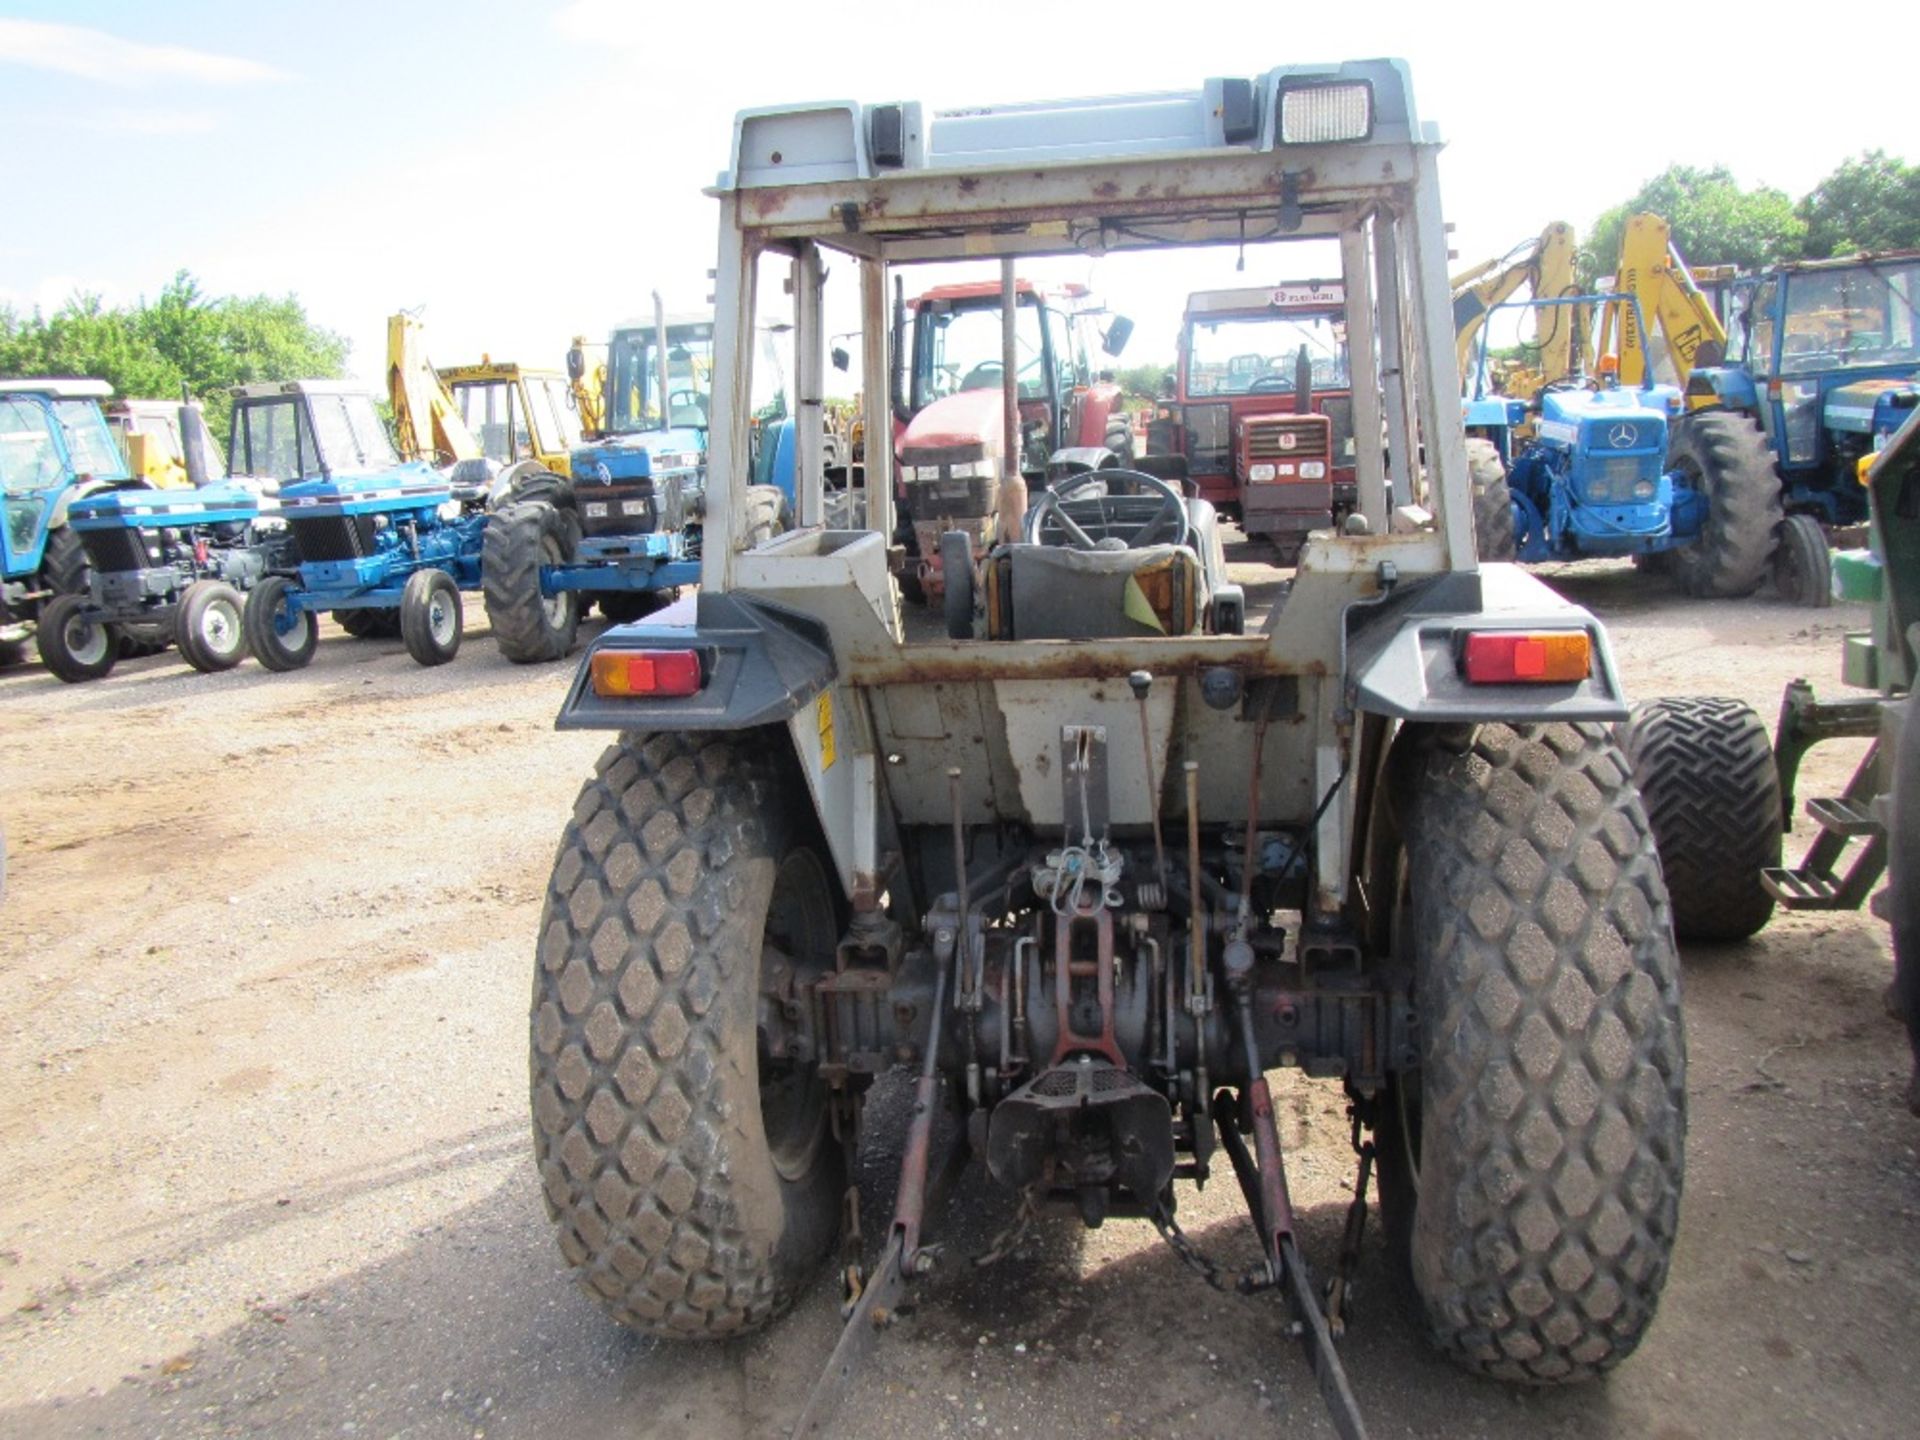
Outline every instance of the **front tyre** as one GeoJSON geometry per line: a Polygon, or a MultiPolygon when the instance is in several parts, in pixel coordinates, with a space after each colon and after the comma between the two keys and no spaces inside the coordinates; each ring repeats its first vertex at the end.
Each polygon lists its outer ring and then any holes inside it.
{"type": "Polygon", "coordinates": [[[1772,566],[1775,588],[1783,602],[1812,608],[1830,608],[1833,603],[1831,554],[1825,532],[1817,520],[1805,513],[1787,516],[1780,526],[1772,566]]]}
{"type": "Polygon", "coordinates": [[[1664,886],[1626,763],[1602,726],[1561,724],[1406,731],[1393,753],[1374,880],[1391,916],[1392,952],[1413,969],[1418,1017],[1418,1067],[1397,1075],[1378,1127],[1383,1220],[1408,1262],[1435,1344],[1464,1367],[1502,1381],[1565,1383],[1601,1375],[1632,1353],[1650,1324],[1671,1261],[1683,1174],[1684,1050],[1677,963],[1664,886]]]}
{"type": "Polygon", "coordinates": [[[115,626],[89,616],[90,600],[76,594],[60,594],[49,600],[39,614],[36,629],[36,643],[39,654],[47,669],[65,683],[79,683],[101,678],[110,673],[119,656],[119,637],[115,626]]]}
{"type": "Polygon", "coordinates": [[[213,673],[234,668],[246,654],[242,596],[230,583],[205,578],[189,585],[176,611],[174,641],[190,666],[203,673],[213,673]]]}
{"type": "Polygon", "coordinates": [[[541,587],[541,567],[567,564],[574,556],[574,532],[569,515],[545,498],[505,504],[490,516],[484,530],[482,560],[483,602],[501,654],[514,663],[543,663],[563,658],[573,646],[579,622],[578,592],[565,590],[546,596],[541,587]]]}
{"type": "Polygon", "coordinates": [[[1675,420],[1669,439],[1667,466],[1706,498],[1707,512],[1698,537],[1689,545],[1670,551],[1669,567],[1685,592],[1697,598],[1736,598],[1750,594],[1766,576],[1782,516],[1781,486],[1766,439],[1757,426],[1743,415],[1726,411],[1704,411],[1675,420]]]}
{"type": "Polygon", "coordinates": [[[422,666],[435,666],[447,663],[457,656],[462,637],[463,607],[460,592],[452,576],[436,567],[414,571],[403,588],[399,613],[402,639],[410,655],[422,666]]]}
{"type": "Polygon", "coordinates": [[[242,618],[246,644],[256,661],[272,672],[288,672],[310,664],[318,645],[318,624],[315,612],[297,606],[292,584],[286,576],[270,575],[261,580],[247,595],[242,618]]]}
{"type": "Polygon", "coordinates": [[[534,1150],[560,1247],[586,1288],[622,1323],[652,1334],[682,1338],[728,1336],[758,1328],[790,1305],[833,1245],[844,1178],[842,1154],[827,1125],[826,1090],[813,1066],[771,1055],[757,1021],[763,995],[783,995],[832,964],[840,919],[836,883],[819,843],[805,784],[760,736],[628,735],[605,752],[576,804],[552,873],[542,920],[531,1015],[534,1150]]]}

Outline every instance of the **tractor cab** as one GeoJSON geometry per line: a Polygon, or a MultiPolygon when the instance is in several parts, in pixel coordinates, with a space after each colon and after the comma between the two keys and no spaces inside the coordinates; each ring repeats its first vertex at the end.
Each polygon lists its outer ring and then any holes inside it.
{"type": "Polygon", "coordinates": [[[440,368],[439,375],[450,391],[462,419],[479,444],[484,458],[503,468],[529,460],[554,473],[569,474],[572,453],[582,440],[582,426],[570,395],[568,378],[561,372],[483,360],[480,364],[440,368]]]}
{"type": "Polygon", "coordinates": [[[958,529],[970,534],[977,556],[997,541],[998,475],[1010,465],[1038,488],[1050,474],[1095,469],[1132,458],[1132,433],[1119,407],[1120,389],[1095,371],[1090,342],[1096,340],[1107,355],[1118,355],[1131,331],[1131,321],[1091,307],[1084,286],[1072,285],[1051,292],[1025,279],[1015,279],[1012,335],[1017,423],[1013,457],[1005,456],[1002,395],[1006,385],[1002,286],[994,280],[935,285],[895,313],[906,383],[895,385],[895,447],[902,515],[900,571],[912,591],[935,598],[945,590],[940,536],[958,529]]]}
{"type": "Polygon", "coordinates": [[[0,382],[0,487],[4,487],[5,525],[0,530],[5,576],[9,581],[39,572],[50,532],[64,523],[68,503],[78,494],[136,484],[102,413],[101,402],[113,393],[103,381],[82,379],[25,379],[0,382]]]}
{"type": "Polygon", "coordinates": [[[1689,396],[1757,413],[1786,484],[1786,506],[1814,513],[1828,524],[1854,524],[1866,518],[1866,494],[1853,478],[1860,458],[1876,449],[1875,437],[1890,434],[1920,388],[1920,252],[1903,252],[1788,264],[1734,282],[1726,367],[1697,371],[1690,380],[1689,396]]]}
{"type": "Polygon", "coordinates": [[[1288,561],[1311,530],[1328,526],[1353,509],[1356,497],[1353,417],[1343,287],[1338,279],[1200,292],[1189,296],[1181,333],[1175,401],[1162,407],[1148,449],[1181,456],[1199,493],[1236,514],[1248,536],[1270,538],[1288,561]]]}

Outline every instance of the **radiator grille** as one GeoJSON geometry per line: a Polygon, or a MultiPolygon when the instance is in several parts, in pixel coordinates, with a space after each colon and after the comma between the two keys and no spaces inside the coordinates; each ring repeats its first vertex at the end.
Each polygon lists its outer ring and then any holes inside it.
{"type": "Polygon", "coordinates": [[[1327,460],[1326,426],[1320,416],[1258,416],[1246,420],[1248,454],[1252,460],[1327,460]]]}
{"type": "Polygon", "coordinates": [[[349,516],[303,517],[289,519],[300,560],[307,562],[332,562],[353,560],[372,554],[375,547],[375,530],[373,517],[366,515],[349,516]]]}
{"type": "Polygon", "coordinates": [[[152,563],[137,531],[130,529],[78,530],[84,551],[93,570],[103,574],[147,569],[152,563]]]}

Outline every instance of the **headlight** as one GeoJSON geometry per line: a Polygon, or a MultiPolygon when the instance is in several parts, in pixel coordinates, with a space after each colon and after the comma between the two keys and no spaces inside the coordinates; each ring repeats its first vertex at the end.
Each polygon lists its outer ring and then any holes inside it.
{"type": "Polygon", "coordinates": [[[1247,476],[1251,482],[1271,482],[1275,477],[1276,471],[1274,465],[1270,463],[1262,463],[1251,465],[1247,476]]]}
{"type": "Polygon", "coordinates": [[[1587,488],[1587,499],[1598,502],[1604,502],[1609,498],[1610,494],[1608,483],[1603,477],[1589,481],[1587,488]]]}
{"type": "Polygon", "coordinates": [[[1636,500],[1650,500],[1656,495],[1656,484],[1650,480],[1641,480],[1634,485],[1632,494],[1636,500]]]}
{"type": "Polygon", "coordinates": [[[1300,464],[1299,473],[1302,479],[1316,480],[1326,477],[1326,466],[1324,462],[1314,461],[1305,461],[1300,464]]]}
{"type": "Polygon", "coordinates": [[[1312,144],[1364,140],[1372,133],[1372,87],[1368,82],[1344,82],[1296,85],[1282,90],[1279,99],[1279,138],[1282,144],[1312,144]]]}

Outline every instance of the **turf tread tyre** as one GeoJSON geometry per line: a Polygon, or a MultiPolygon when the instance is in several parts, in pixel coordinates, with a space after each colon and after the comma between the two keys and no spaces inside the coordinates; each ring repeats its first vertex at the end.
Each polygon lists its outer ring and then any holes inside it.
{"type": "Polygon", "coordinates": [[[1695,475],[1707,498],[1707,514],[1697,541],[1671,553],[1669,566],[1684,590],[1696,598],[1738,598],[1753,593],[1767,574],[1783,512],[1780,481],[1761,429],[1745,416],[1726,411],[1705,411],[1676,420],[1669,439],[1668,464],[1695,475]]]}
{"type": "Polygon", "coordinates": [[[501,653],[512,662],[522,664],[544,663],[564,658],[573,647],[580,618],[578,591],[565,591],[555,598],[552,612],[540,589],[539,570],[542,563],[565,563],[576,551],[575,531],[567,513],[546,499],[505,504],[492,513],[484,530],[482,553],[482,588],[484,608],[501,653]]]}
{"type": "Polygon", "coordinates": [[[1741,700],[1718,697],[1668,697],[1635,705],[1628,720],[1616,726],[1616,737],[1629,762],[1649,820],[1669,892],[1675,932],[1683,940],[1723,942],[1743,940],[1758,932],[1770,920],[1775,902],[1761,883],[1761,870],[1781,864],[1782,810],[1777,769],[1765,723],[1741,700]]]}
{"type": "Polygon", "coordinates": [[[1470,437],[1466,442],[1472,500],[1477,555],[1481,561],[1512,561],[1516,553],[1515,528],[1506,468],[1495,445],[1484,438],[1470,437]]]}
{"type": "Polygon", "coordinates": [[[803,782],[784,771],[764,739],[675,733],[625,737],[606,751],[580,795],[553,868],[542,918],[531,1015],[532,1102],[535,1158],[561,1250],[586,1288],[622,1323],[652,1334],[678,1338],[723,1337],[757,1329],[789,1306],[833,1244],[843,1177],[837,1145],[821,1145],[807,1175],[785,1179],[774,1170],[758,1097],[755,1052],[761,933],[781,855],[811,823],[803,782]]]}
{"type": "Polygon", "coordinates": [[[245,657],[244,600],[237,589],[223,581],[204,579],[190,585],[181,599],[176,615],[175,641],[182,657],[200,673],[215,673],[233,668],[245,657]]]}
{"type": "MultiPolygon", "coordinates": [[[[1389,1233],[1405,1237],[1414,1282],[1436,1344],[1463,1367],[1497,1379],[1540,1384],[1585,1380],[1609,1370],[1635,1349],[1652,1318],[1669,1266],[1678,1218],[1685,1123],[1684,1048],[1677,964],[1664,886],[1625,761],[1603,726],[1557,724],[1457,727],[1402,738],[1391,789],[1405,845],[1408,931],[1414,937],[1420,1005],[1422,1119],[1417,1198],[1411,1217],[1387,1215],[1389,1233]]],[[[1382,1144],[1382,1199],[1413,1192],[1382,1144]]]]}

